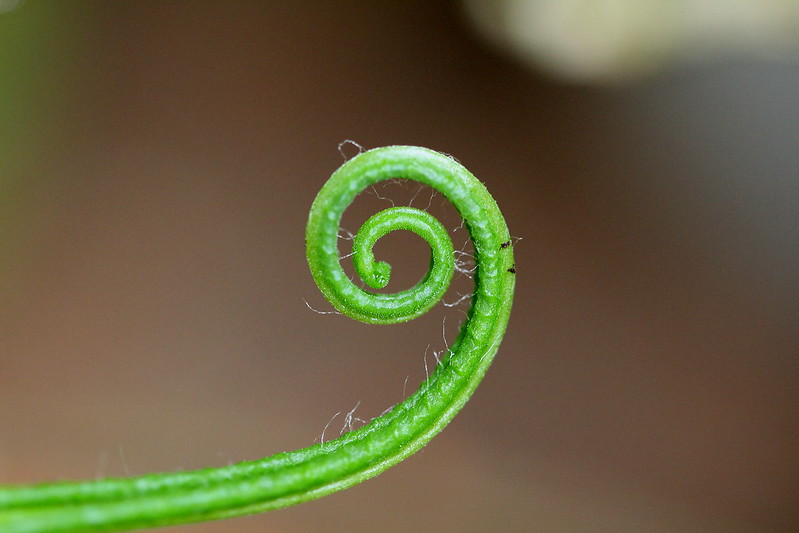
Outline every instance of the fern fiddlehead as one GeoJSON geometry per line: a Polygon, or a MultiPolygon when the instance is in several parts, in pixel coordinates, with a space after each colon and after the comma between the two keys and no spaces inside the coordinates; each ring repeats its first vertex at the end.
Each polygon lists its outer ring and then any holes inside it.
{"type": "Polygon", "coordinates": [[[441,153],[417,147],[395,146],[365,151],[342,165],[322,188],[311,208],[306,233],[307,258],[312,275],[321,291],[341,313],[369,323],[393,323],[409,320],[426,312],[443,296],[452,276],[454,265],[452,242],[443,226],[426,212],[409,207],[391,208],[374,215],[361,227],[353,243],[355,269],[367,285],[378,290],[387,284],[391,267],[375,260],[371,250],[376,241],[390,231],[401,229],[414,231],[431,245],[431,269],[415,287],[394,294],[372,293],[353,284],[339,264],[338,233],[342,214],[358,193],[376,182],[397,177],[418,181],[439,191],[460,211],[473,241],[477,266],[472,304],[458,335],[434,371],[410,397],[373,421],[336,439],[298,450],[220,468],[83,482],[65,482],[28,486],[0,486],[0,532],[15,533],[118,531],[218,519],[279,508],[321,497],[371,478],[420,449],[454,417],[478,385],[496,353],[508,322],[515,281],[515,268],[508,230],[497,205],[484,186],[461,165],[441,153]]]}

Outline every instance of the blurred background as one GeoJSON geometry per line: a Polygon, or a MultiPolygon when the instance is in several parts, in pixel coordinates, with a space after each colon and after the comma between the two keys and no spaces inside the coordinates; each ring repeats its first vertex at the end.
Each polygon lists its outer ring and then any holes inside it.
{"type": "MultiPolygon", "coordinates": [[[[797,2],[726,2],[694,2],[694,11],[675,1],[667,18],[660,2],[475,2],[19,2],[0,0],[0,484],[138,474],[221,465],[301,447],[338,434],[349,411],[366,420],[403,399],[423,378],[445,336],[453,338],[461,309],[438,308],[411,324],[377,328],[308,309],[329,310],[307,271],[303,244],[306,213],[318,189],[343,160],[338,145],[349,138],[367,148],[391,144],[421,145],[452,154],[489,186],[516,237],[517,293],[507,336],[490,372],[460,416],[423,451],[372,481],[322,500],[263,515],[175,529],[187,532],[236,531],[796,531],[799,527],[799,70],[795,58],[797,2]]],[[[392,235],[383,248],[407,287],[426,265],[424,245],[392,235]]],[[[374,194],[353,208],[353,220],[384,201],[374,194]]],[[[422,190],[415,202],[438,210],[442,201],[422,190]]]]}

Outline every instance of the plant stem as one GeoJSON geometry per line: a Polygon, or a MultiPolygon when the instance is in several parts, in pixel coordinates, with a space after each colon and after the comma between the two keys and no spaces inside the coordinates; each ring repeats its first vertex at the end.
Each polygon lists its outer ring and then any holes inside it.
{"type": "Polygon", "coordinates": [[[416,232],[430,244],[432,253],[431,270],[414,288],[394,294],[373,294],[353,284],[339,265],[338,232],[342,214],[358,193],[376,182],[398,177],[414,180],[433,187],[450,200],[464,219],[473,241],[477,265],[472,305],[458,335],[434,371],[408,399],[366,425],[335,440],[257,460],[219,468],[124,478],[0,488],[0,531],[7,533],[117,531],[187,523],[250,514],[309,501],[369,479],[420,449],[450,422],[475,390],[496,353],[508,322],[515,281],[515,269],[507,226],[493,198],[474,176],[448,156],[423,148],[396,146],[369,150],[348,161],[332,175],[312,204],[306,234],[308,264],[318,287],[341,313],[369,323],[394,323],[413,319],[430,309],[447,290],[454,268],[453,245],[444,227],[424,211],[408,207],[387,209],[370,218],[357,234],[354,243],[356,271],[368,285],[377,288],[386,285],[391,270],[385,263],[375,262],[371,249],[378,238],[399,228],[416,232]]]}

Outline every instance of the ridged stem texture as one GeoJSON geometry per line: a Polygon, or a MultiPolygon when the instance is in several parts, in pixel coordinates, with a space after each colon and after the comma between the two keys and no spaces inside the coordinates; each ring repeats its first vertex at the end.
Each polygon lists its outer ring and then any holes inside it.
{"type": "Polygon", "coordinates": [[[367,424],[336,439],[302,449],[220,468],[88,481],[0,487],[0,533],[20,533],[118,531],[188,523],[256,513],[308,501],[348,487],[375,476],[420,449],[454,417],[475,390],[491,362],[504,334],[510,311],[515,278],[511,240],[502,215],[484,185],[452,158],[424,148],[399,146],[374,149],[355,156],[338,169],[320,191],[311,208],[306,233],[307,258],[312,275],[321,291],[339,312],[365,322],[383,324],[414,319],[435,305],[446,291],[454,270],[453,246],[445,228],[427,212],[409,207],[390,208],[373,216],[360,229],[353,243],[355,269],[366,285],[377,290],[389,282],[390,266],[375,259],[371,249],[378,239],[397,228],[419,234],[431,247],[431,269],[414,288],[392,294],[370,292],[353,283],[341,267],[338,250],[339,225],[343,212],[360,191],[380,181],[395,178],[413,180],[438,190],[453,204],[463,218],[473,241],[476,266],[474,273],[475,286],[470,309],[458,335],[436,367],[413,395],[367,424]]]}

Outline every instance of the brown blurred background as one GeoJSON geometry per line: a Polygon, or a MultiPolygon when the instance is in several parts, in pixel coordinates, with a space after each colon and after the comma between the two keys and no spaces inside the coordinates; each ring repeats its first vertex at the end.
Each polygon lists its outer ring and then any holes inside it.
{"type": "MultiPolygon", "coordinates": [[[[510,328],[493,367],[465,410],[422,452],[370,482],[325,499],[265,515],[175,529],[188,532],[235,531],[794,531],[799,529],[799,337],[799,70],[795,64],[736,59],[684,66],[613,88],[568,85],[531,70],[480,41],[457,4],[422,2],[30,2],[0,18],[0,484],[123,475],[220,465],[311,445],[338,411],[369,419],[400,400],[424,377],[425,349],[441,349],[443,306],[416,323],[389,327],[367,326],[307,308],[329,309],[307,273],[303,243],[305,218],[314,194],[342,160],[336,146],[347,138],[366,146],[413,143],[453,154],[491,189],[516,237],[518,286],[510,328]]],[[[419,273],[425,247],[409,243],[422,257],[408,257],[411,278],[419,273]]],[[[447,311],[447,336],[453,336],[459,311],[447,311]]],[[[328,426],[327,437],[339,434],[342,414],[328,426]]],[[[404,270],[404,244],[390,257],[404,270]]]]}

